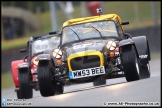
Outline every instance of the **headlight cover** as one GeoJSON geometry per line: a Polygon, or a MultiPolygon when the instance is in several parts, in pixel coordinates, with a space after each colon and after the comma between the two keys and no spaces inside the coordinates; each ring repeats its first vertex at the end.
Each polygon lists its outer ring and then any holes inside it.
{"type": "Polygon", "coordinates": [[[106,46],[107,48],[108,49],[112,51],[115,50],[116,46],[116,43],[113,41],[108,41],[106,46]]]}
{"type": "Polygon", "coordinates": [[[62,51],[59,49],[54,49],[52,53],[53,57],[58,59],[61,58],[62,55],[62,51]]]}

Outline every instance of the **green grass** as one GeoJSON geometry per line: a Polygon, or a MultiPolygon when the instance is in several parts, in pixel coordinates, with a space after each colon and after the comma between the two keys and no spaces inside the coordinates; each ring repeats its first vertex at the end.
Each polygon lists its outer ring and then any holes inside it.
{"type": "Polygon", "coordinates": [[[9,88],[14,86],[13,77],[11,72],[5,72],[1,73],[1,87],[2,89],[9,88]]]}
{"type": "MultiPolygon", "coordinates": [[[[132,2],[104,2],[105,12],[102,14],[109,14],[113,13],[118,14],[121,18],[123,20],[127,20],[131,23],[128,25],[124,26],[124,29],[130,29],[137,28],[141,27],[150,26],[154,24],[152,14],[151,5],[149,0],[149,2],[141,1],[138,2],[137,2],[139,9],[138,7],[139,13],[139,22],[136,22],[134,11],[134,3],[132,2]]],[[[51,20],[50,12],[48,11],[46,12],[41,13],[40,17],[39,17],[35,15],[36,19],[37,17],[39,21],[40,19],[40,23],[42,30],[43,31],[39,31],[32,33],[31,33],[26,36],[22,36],[22,38],[20,39],[16,39],[9,41],[2,41],[1,48],[2,50],[5,49],[17,48],[18,47],[26,46],[26,43],[30,36],[31,36],[34,34],[46,33],[47,32],[52,31],[51,20]]],[[[57,9],[57,13],[58,27],[59,27],[58,30],[61,28],[63,23],[67,20],[68,20],[61,9],[57,9]]],[[[75,9],[73,13],[72,14],[73,18],[77,18],[82,17],[81,14],[81,10],[80,6],[75,6],[74,9],[75,9]]],[[[156,7],[158,19],[158,23],[161,24],[161,5],[159,0],[156,4],[157,8],[156,7]]],[[[91,15],[89,13],[87,17],[91,15]]]]}
{"type": "MultiPolygon", "coordinates": [[[[0,88],[4,89],[7,88],[14,87],[14,84],[12,74],[11,72],[4,72],[2,73],[1,74],[1,79],[2,83],[1,81],[2,87],[0,88]]],[[[156,59],[161,58],[161,53],[154,53],[152,54],[151,55],[151,60],[152,60],[156,59]]]]}
{"type": "MultiPolygon", "coordinates": [[[[129,20],[131,22],[135,22],[135,16],[134,12],[135,14],[134,7],[134,2],[108,2],[110,3],[106,2],[105,1],[105,5],[106,13],[114,13],[118,14],[121,18],[123,20],[129,20]],[[116,8],[117,7],[119,8],[116,8]]],[[[139,1],[141,2],[137,2],[138,8],[139,18],[141,22],[147,20],[152,20],[152,13],[150,1],[149,2],[145,1],[139,1]]],[[[160,2],[156,2],[157,9],[156,7],[158,17],[160,18],[161,13],[160,10],[161,7],[160,2]]]]}
{"type": "Polygon", "coordinates": [[[11,40],[3,40],[1,43],[1,50],[9,49],[22,47],[26,47],[27,43],[27,41],[28,41],[30,36],[37,34],[39,33],[37,32],[33,32],[33,33],[26,35],[21,38],[19,38],[11,40]]]}
{"type": "Polygon", "coordinates": [[[13,41],[3,41],[2,43],[1,50],[8,49],[16,48],[26,46],[27,40],[30,38],[28,37],[24,37],[24,38],[12,40],[13,41]]]}
{"type": "Polygon", "coordinates": [[[161,53],[152,53],[151,56],[151,60],[152,60],[156,59],[161,58],[161,53]]]}

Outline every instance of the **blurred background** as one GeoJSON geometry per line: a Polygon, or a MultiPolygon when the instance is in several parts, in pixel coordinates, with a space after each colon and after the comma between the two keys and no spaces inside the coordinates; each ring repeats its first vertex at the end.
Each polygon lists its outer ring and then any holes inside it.
{"type": "Polygon", "coordinates": [[[98,1],[84,2],[78,1],[80,2],[71,1],[67,2],[39,1],[41,2],[33,1],[24,2],[26,1],[19,2],[21,1],[14,2],[4,1],[1,4],[1,67],[2,89],[14,86],[13,81],[11,70],[11,61],[16,60],[22,59],[25,54],[20,54],[18,49],[26,48],[27,41],[29,37],[37,34],[46,33],[50,31],[56,30],[60,30],[64,22],[69,19],[74,18],[85,17],[97,15],[96,8],[102,7],[103,14],[109,14],[113,13],[119,15],[123,21],[129,21],[130,23],[129,25],[125,25],[124,28],[125,31],[133,36],[139,36],[144,35],[148,38],[151,54],[152,59],[160,58],[161,52],[160,43],[161,45],[161,5],[160,1],[156,1],[140,2],[142,1],[135,2],[131,1],[127,2],[118,2],[98,1]]]}

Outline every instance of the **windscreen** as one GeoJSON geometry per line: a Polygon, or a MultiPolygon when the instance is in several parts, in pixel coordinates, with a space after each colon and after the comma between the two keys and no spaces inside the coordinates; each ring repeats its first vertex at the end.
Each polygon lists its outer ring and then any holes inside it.
{"type": "Polygon", "coordinates": [[[68,26],[63,29],[63,33],[62,44],[75,41],[79,40],[80,37],[81,40],[88,39],[98,37],[104,37],[113,36],[118,37],[118,35],[114,21],[99,21],[97,22],[83,23],[75,25],[68,26]]]}
{"type": "Polygon", "coordinates": [[[55,36],[53,37],[42,39],[37,40],[32,43],[32,55],[34,55],[36,53],[41,52],[45,50],[50,50],[51,49],[52,50],[56,48],[57,48],[60,43],[60,37],[57,37],[55,36]]]}

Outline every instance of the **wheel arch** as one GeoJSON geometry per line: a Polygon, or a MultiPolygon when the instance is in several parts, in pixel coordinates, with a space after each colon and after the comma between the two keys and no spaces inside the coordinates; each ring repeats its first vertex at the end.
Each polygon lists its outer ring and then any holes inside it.
{"type": "Polygon", "coordinates": [[[151,58],[150,57],[150,52],[147,39],[146,40],[146,36],[135,36],[137,37],[133,37],[132,40],[134,41],[134,45],[137,52],[140,64],[144,65],[148,65],[147,64],[151,58]]]}
{"type": "Polygon", "coordinates": [[[14,60],[16,61],[12,61],[11,64],[11,68],[13,79],[15,86],[19,86],[18,75],[18,70],[17,66],[19,63],[23,63],[23,60],[14,60]]]}

